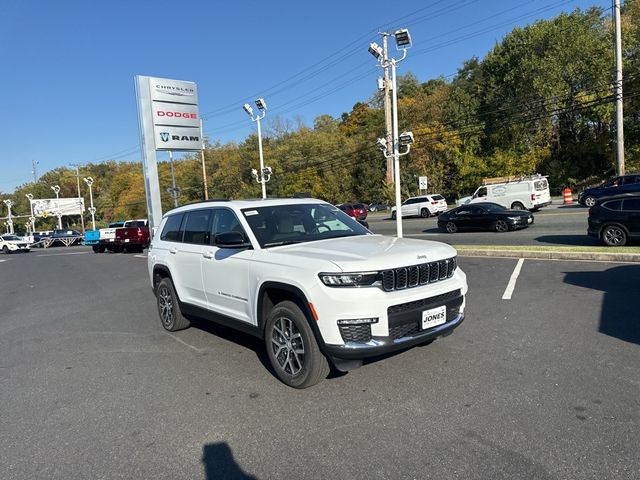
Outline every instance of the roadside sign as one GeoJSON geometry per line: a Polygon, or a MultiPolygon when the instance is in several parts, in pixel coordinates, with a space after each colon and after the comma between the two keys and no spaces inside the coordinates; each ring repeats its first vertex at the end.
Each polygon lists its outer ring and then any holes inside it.
{"type": "Polygon", "coordinates": [[[427,190],[428,184],[428,177],[426,176],[420,176],[419,179],[419,189],[422,190],[427,190]]]}

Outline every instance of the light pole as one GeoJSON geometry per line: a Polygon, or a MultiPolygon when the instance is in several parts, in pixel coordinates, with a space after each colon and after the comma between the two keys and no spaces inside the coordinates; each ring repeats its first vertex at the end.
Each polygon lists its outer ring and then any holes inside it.
{"type": "Polygon", "coordinates": [[[30,208],[30,215],[29,219],[31,223],[31,227],[32,233],[35,232],[35,218],[33,210],[33,194],[29,193],[25,195],[28,200],[29,200],[30,208]]]}
{"type": "MultiPolygon", "coordinates": [[[[399,29],[393,34],[395,38],[397,50],[404,52],[402,57],[398,59],[393,58],[385,59],[383,49],[375,42],[371,43],[368,50],[379,62],[379,66],[383,68],[391,67],[393,127],[393,152],[388,156],[393,156],[394,160],[394,174],[395,192],[397,235],[401,239],[403,235],[402,224],[401,198],[399,156],[409,153],[411,143],[413,143],[413,134],[410,132],[406,132],[401,135],[398,134],[397,82],[396,77],[396,66],[407,56],[407,49],[411,47],[411,38],[408,29],[399,29]],[[400,144],[407,146],[407,150],[400,154],[400,144]],[[400,137],[405,137],[401,142],[400,137]]],[[[383,152],[386,158],[388,158],[386,139],[382,139],[384,146],[383,152]]],[[[378,144],[382,146],[379,139],[378,144]]]]}
{"type": "Polygon", "coordinates": [[[96,209],[94,207],[93,202],[92,189],[92,185],[94,181],[92,177],[86,177],[82,180],[88,185],[90,197],[90,205],[89,209],[88,209],[91,215],[92,223],[92,229],[96,231],[95,222],[95,213],[96,209]]]}
{"type": "Polygon", "coordinates": [[[6,206],[7,206],[8,212],[6,225],[7,225],[9,232],[7,233],[13,234],[14,232],[13,228],[13,224],[11,208],[13,204],[12,200],[8,199],[3,201],[6,206]]]}
{"type": "Polygon", "coordinates": [[[260,174],[258,177],[256,169],[252,169],[252,173],[256,179],[261,185],[262,194],[262,198],[266,200],[266,184],[270,179],[272,171],[270,167],[265,167],[264,165],[262,144],[261,131],[261,125],[260,121],[265,117],[267,108],[265,100],[263,98],[259,98],[254,101],[256,106],[261,113],[254,116],[252,107],[247,103],[243,104],[243,108],[250,117],[252,121],[257,123],[258,138],[259,144],[260,174]]]}
{"type": "Polygon", "coordinates": [[[61,218],[61,214],[59,202],[59,197],[60,187],[57,185],[53,185],[55,186],[51,186],[51,188],[54,192],[56,194],[57,204],[58,227],[61,231],[62,227],[61,218]]]}

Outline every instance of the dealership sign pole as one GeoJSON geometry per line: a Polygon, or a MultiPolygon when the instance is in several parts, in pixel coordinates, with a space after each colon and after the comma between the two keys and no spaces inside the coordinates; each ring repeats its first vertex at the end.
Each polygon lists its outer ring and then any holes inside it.
{"type": "Polygon", "coordinates": [[[135,80],[139,122],[141,147],[149,223],[151,232],[158,227],[162,218],[162,211],[156,151],[202,151],[202,133],[198,110],[197,85],[192,82],[143,76],[136,76],[135,80]]]}

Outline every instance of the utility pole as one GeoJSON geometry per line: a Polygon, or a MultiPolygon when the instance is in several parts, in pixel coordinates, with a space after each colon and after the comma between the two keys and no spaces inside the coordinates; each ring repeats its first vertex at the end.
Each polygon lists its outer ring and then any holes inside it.
{"type": "Polygon", "coordinates": [[[38,162],[40,161],[32,160],[32,171],[34,182],[35,184],[37,181],[37,176],[36,165],[40,163],[38,162]]]}
{"type": "MultiPolygon", "coordinates": [[[[383,60],[384,82],[384,106],[385,116],[386,142],[388,151],[392,151],[393,147],[392,124],[390,89],[389,67],[388,56],[388,33],[384,32],[380,32],[383,38],[383,60]]],[[[387,158],[386,179],[386,184],[391,186],[394,182],[394,161],[392,157],[387,158]]]]}
{"type": "Polygon", "coordinates": [[[81,199],[81,195],[79,177],[79,166],[81,165],[76,164],[72,164],[70,165],[76,169],[77,189],[78,193],[78,197],[80,216],[81,220],[82,232],[85,233],[84,212],[82,206],[83,208],[83,203],[81,199]]]}
{"type": "MultiPolygon", "coordinates": [[[[205,162],[205,160],[204,145],[202,151],[201,149],[202,171],[203,179],[204,195],[204,199],[208,201],[208,191],[207,180],[205,162]]],[[[200,123],[200,129],[202,133],[203,131],[203,121],[201,118],[200,123]]]]}
{"type": "Polygon", "coordinates": [[[614,87],[616,102],[616,148],[617,170],[618,175],[625,175],[624,149],[623,114],[623,87],[622,64],[622,50],[621,31],[620,8],[620,0],[614,0],[615,53],[616,69],[615,89],[614,87]]]}

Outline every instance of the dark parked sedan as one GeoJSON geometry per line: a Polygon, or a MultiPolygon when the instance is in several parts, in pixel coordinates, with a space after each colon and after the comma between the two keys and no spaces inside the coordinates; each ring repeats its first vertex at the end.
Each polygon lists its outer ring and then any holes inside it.
{"type": "Polygon", "coordinates": [[[617,195],[603,198],[597,201],[595,205],[589,209],[588,228],[588,234],[601,240],[605,245],[612,246],[622,246],[626,244],[629,239],[640,238],[640,193],[617,195]]]}
{"type": "Polygon", "coordinates": [[[504,232],[521,228],[525,228],[534,223],[534,217],[530,212],[521,210],[510,210],[496,203],[485,202],[466,205],[452,209],[441,214],[438,219],[438,226],[451,234],[463,229],[488,230],[499,232],[504,232]]]}

